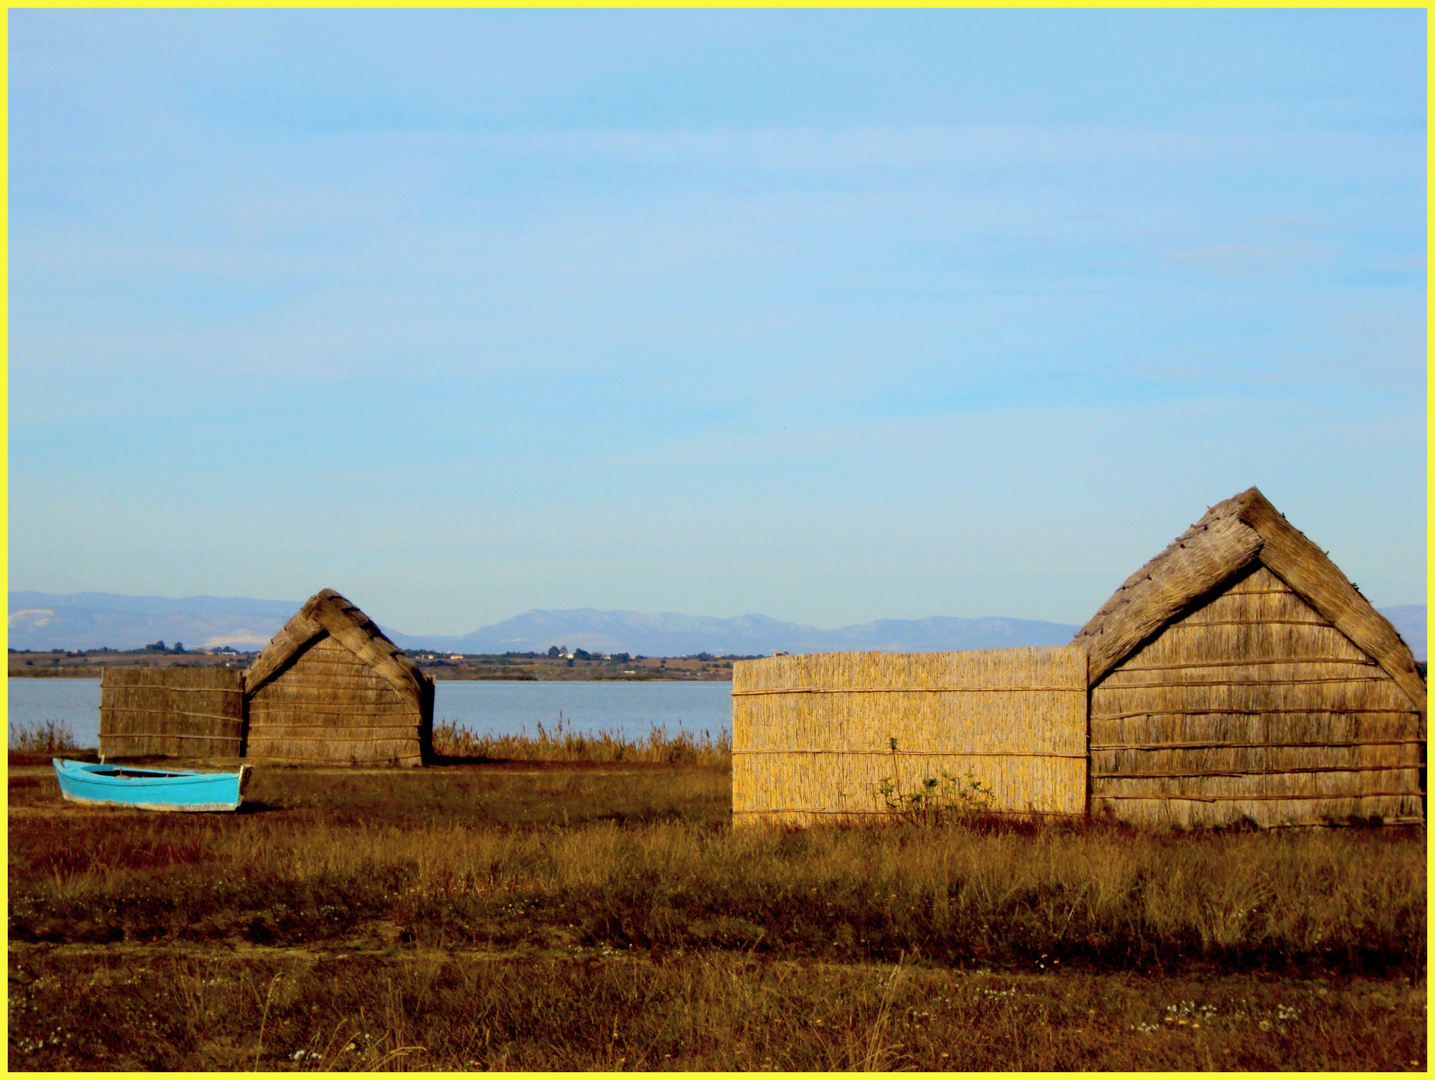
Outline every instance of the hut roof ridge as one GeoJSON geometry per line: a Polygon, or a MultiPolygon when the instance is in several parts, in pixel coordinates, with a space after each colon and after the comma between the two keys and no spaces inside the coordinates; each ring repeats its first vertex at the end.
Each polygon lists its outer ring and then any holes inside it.
{"type": "Polygon", "coordinates": [[[1425,714],[1427,693],[1408,646],[1324,552],[1297,529],[1254,486],[1208,508],[1204,515],[1128,578],[1072,640],[1087,647],[1090,658],[1089,680],[1094,683],[1194,602],[1257,561],[1279,577],[1336,628],[1383,667],[1425,714]]]}
{"type": "Polygon", "coordinates": [[[366,662],[402,696],[420,705],[428,677],[361,609],[335,590],[326,588],[313,595],[285,624],[246,672],[245,691],[252,693],[277,676],[290,661],[321,636],[332,636],[366,662]]]}

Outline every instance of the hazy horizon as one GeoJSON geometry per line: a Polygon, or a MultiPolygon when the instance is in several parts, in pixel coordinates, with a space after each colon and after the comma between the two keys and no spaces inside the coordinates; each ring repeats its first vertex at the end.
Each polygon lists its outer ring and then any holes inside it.
{"type": "MultiPolygon", "coordinates": [[[[642,609],[630,607],[601,608],[588,605],[571,605],[543,608],[530,606],[487,623],[480,624],[455,634],[422,634],[415,632],[409,636],[458,636],[517,617],[537,612],[556,611],[593,611],[607,614],[626,613],[650,616],[673,615],[688,617],[708,617],[730,619],[752,616],[771,617],[769,613],[755,610],[716,615],[710,612],[681,612],[670,609],[642,609]]],[[[82,590],[71,593],[54,593],[46,590],[10,589],[8,595],[33,594],[68,597],[87,596],[103,596],[129,600],[155,600],[181,603],[206,600],[229,601],[244,601],[285,606],[297,611],[307,598],[284,600],[271,597],[255,597],[237,595],[193,594],[185,596],[166,596],[158,594],[129,594],[92,590],[82,590]]],[[[925,615],[902,617],[910,621],[937,618],[981,619],[986,618],[1017,618],[998,612],[986,612],[979,615],[955,616],[945,612],[931,612],[925,615]]],[[[1420,598],[1399,603],[1377,605],[1384,607],[1424,606],[1427,600],[1420,598]]],[[[851,623],[829,625],[813,622],[803,622],[820,629],[836,629],[859,624],[851,623]]],[[[892,616],[879,616],[866,622],[879,621],[892,616]]],[[[1059,622],[1052,619],[1036,619],[1031,621],[1059,622]]],[[[395,628],[408,634],[408,628],[395,628]]],[[[783,620],[797,622],[802,620],[783,620]]]]}
{"type": "MultiPolygon", "coordinates": [[[[681,656],[705,652],[754,656],[778,649],[791,652],[870,650],[924,652],[1066,644],[1081,625],[992,615],[967,619],[937,615],[915,620],[885,619],[827,628],[777,619],[757,611],[726,619],[701,613],[641,612],[625,609],[531,609],[456,635],[425,634],[422,627],[398,627],[375,620],[401,648],[484,653],[543,651],[553,644],[599,651],[681,656]]],[[[200,649],[228,645],[252,650],[264,646],[300,606],[300,602],[237,598],[192,597],[188,598],[137,597],[103,593],[57,594],[15,590],[10,593],[9,639],[12,650],[138,648],[158,640],[200,649]]],[[[1381,610],[1420,658],[1425,652],[1427,609],[1424,603],[1386,606],[1381,610]]]]}

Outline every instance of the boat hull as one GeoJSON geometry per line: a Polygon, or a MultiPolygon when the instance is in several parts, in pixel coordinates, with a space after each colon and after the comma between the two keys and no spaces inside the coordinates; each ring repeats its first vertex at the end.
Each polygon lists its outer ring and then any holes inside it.
{"type": "Polygon", "coordinates": [[[236,772],[211,773],[186,770],[150,770],[53,759],[62,797],[77,804],[118,806],[165,812],[209,812],[238,810],[251,769],[245,764],[236,772]]]}

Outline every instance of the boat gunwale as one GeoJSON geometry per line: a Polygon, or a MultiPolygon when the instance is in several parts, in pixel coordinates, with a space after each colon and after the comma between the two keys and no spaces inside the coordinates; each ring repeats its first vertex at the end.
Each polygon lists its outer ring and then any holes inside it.
{"type": "Polygon", "coordinates": [[[161,783],[169,785],[228,780],[243,776],[250,767],[246,764],[229,771],[170,770],[148,769],[105,763],[76,762],[70,759],[55,758],[51,761],[57,771],[75,779],[92,780],[103,784],[142,785],[161,783]]]}

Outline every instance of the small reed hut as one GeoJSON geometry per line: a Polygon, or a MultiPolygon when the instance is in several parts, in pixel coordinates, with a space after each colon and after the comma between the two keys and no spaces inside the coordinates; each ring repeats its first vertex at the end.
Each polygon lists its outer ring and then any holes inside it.
{"type": "Polygon", "coordinates": [[[151,668],[104,668],[101,673],[99,728],[99,749],[102,756],[128,758],[158,756],[220,758],[242,755],[243,695],[241,672],[230,668],[166,666],[151,668]]]}
{"type": "Polygon", "coordinates": [[[312,596],[278,633],[245,674],[248,709],[246,752],[257,760],[340,765],[421,765],[431,751],[433,700],[433,682],[357,607],[333,590],[326,589],[312,596]]]}
{"type": "Polygon", "coordinates": [[[1142,824],[1220,825],[1246,820],[1265,826],[1371,821],[1423,822],[1426,688],[1408,646],[1326,555],[1253,488],[1218,504],[1126,581],[1073,640],[1090,654],[1090,813],[1142,824]]]}
{"type": "Polygon", "coordinates": [[[1080,815],[1085,812],[1087,654],[1082,648],[1070,646],[919,654],[849,653],[771,657],[733,663],[733,807],[735,827],[761,823],[806,824],[892,813],[895,808],[962,807],[1000,813],[1080,815]]]}

